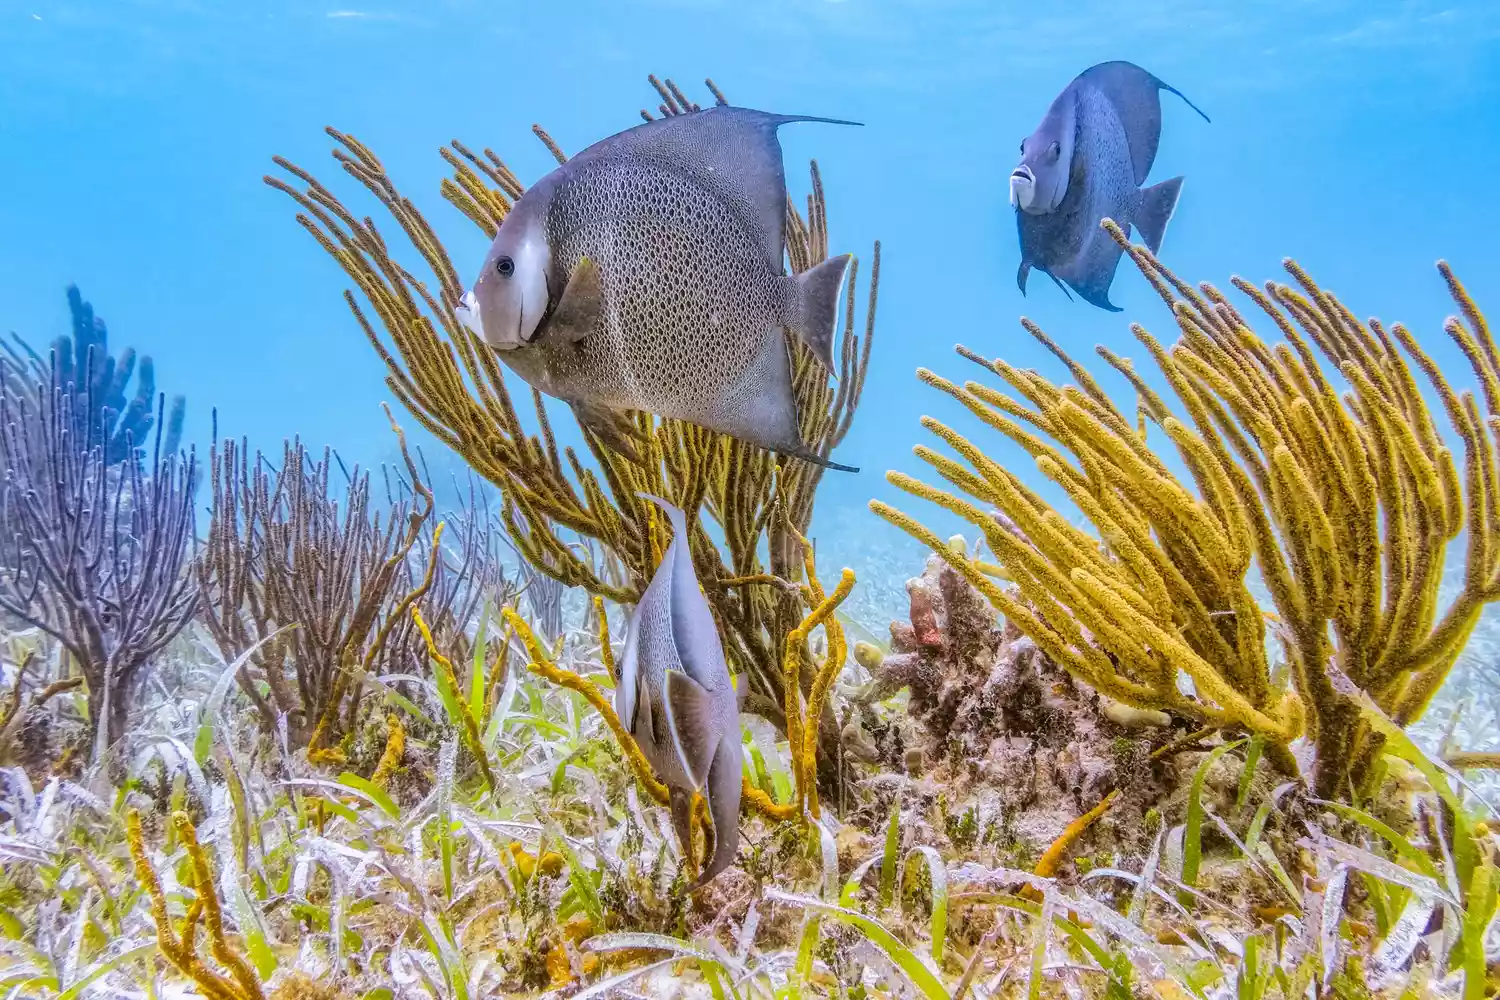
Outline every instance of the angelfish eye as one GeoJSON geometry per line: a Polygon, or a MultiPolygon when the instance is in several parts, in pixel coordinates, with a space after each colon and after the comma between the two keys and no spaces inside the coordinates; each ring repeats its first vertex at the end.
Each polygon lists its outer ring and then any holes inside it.
{"type": "Polygon", "coordinates": [[[504,277],[509,277],[513,275],[515,270],[515,265],[513,259],[509,256],[502,256],[496,259],[495,266],[497,273],[504,277]]]}

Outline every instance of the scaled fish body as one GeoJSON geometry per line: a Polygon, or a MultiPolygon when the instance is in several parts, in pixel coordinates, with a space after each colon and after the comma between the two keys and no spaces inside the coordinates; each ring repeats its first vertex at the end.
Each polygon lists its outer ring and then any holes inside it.
{"type": "Polygon", "coordinates": [[[686,854],[691,850],[688,821],[693,791],[704,795],[713,823],[710,856],[694,888],[708,882],[732,863],[738,846],[742,769],[739,696],[731,683],[722,645],[708,603],[699,589],[689,550],[687,523],[683,511],[662,499],[641,493],[669,515],[674,538],[633,613],[620,665],[615,699],[617,713],[670,793],[673,822],[686,854]]]}
{"type": "Polygon", "coordinates": [[[851,256],[837,256],[795,278],[784,274],[786,194],[777,127],[792,121],[833,121],[720,106],[648,122],[592,145],[539,181],[517,201],[500,228],[466,304],[469,322],[521,378],[542,391],[570,402],[582,422],[609,438],[610,411],[637,409],[690,422],[775,451],[837,468],[807,448],[799,436],[785,328],[809,345],[826,368],[833,369],[832,347],[840,297],[851,256]]]}
{"type": "Polygon", "coordinates": [[[1118,312],[1107,294],[1123,251],[1099,224],[1105,217],[1113,219],[1129,235],[1133,223],[1152,252],[1157,252],[1179,196],[1183,178],[1179,176],[1143,189],[1158,149],[1161,127],[1160,90],[1170,90],[1208,120],[1184,95],[1132,63],[1117,61],[1096,65],[1075,78],[1054,101],[1036,131],[1021,143],[1022,160],[1010,177],[1011,202],[1015,206],[1022,258],[1016,281],[1024,294],[1029,272],[1034,266],[1100,308],[1118,312]]]}

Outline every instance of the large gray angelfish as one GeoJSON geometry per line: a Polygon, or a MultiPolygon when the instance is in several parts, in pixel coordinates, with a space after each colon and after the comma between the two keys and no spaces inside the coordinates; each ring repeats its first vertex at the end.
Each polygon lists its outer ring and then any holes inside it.
{"type": "Polygon", "coordinates": [[[713,823],[708,862],[693,888],[706,884],[733,861],[738,847],[742,770],[739,707],[744,685],[738,694],[731,682],[721,641],[706,599],[700,591],[690,555],[688,528],[683,510],[659,498],[638,493],[666,511],[673,528],[673,539],[634,611],[621,658],[615,709],[659,777],[669,788],[673,823],[686,855],[691,851],[689,812],[694,791],[704,795],[713,823]]]}
{"type": "Polygon", "coordinates": [[[1105,310],[1120,311],[1108,298],[1122,250],[1099,223],[1108,216],[1128,234],[1133,223],[1152,252],[1157,252],[1180,195],[1182,176],[1142,189],[1158,150],[1161,128],[1160,90],[1176,94],[1208,121],[1208,116],[1178,91],[1143,69],[1126,61],[1097,64],[1076,77],[1054,101],[1034,133],[1021,142],[1022,160],[1010,176],[1010,199],[1016,210],[1022,259],[1016,280],[1023,294],[1032,267],[1077,292],[1083,299],[1105,310]]]}
{"type": "Polygon", "coordinates": [[[570,403],[581,422],[613,441],[611,411],[637,409],[684,420],[819,465],[850,471],[817,455],[800,440],[786,330],[803,340],[830,372],[839,302],[851,255],[836,256],[794,278],[784,274],[787,199],[777,127],[794,121],[847,122],[718,106],[651,121],[597,142],[549,173],[524,193],[503,221],[460,315],[528,384],[570,403]]]}

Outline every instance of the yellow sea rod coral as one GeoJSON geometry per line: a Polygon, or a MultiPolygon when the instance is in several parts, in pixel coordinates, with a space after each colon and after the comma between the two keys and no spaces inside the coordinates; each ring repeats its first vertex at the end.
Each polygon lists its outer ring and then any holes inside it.
{"type": "Polygon", "coordinates": [[[923,420],[963,461],[920,445],[915,451],[956,489],[950,492],[894,472],[890,481],[978,525],[1013,585],[1002,588],[975,562],[901,511],[876,501],[871,507],[946,558],[1051,657],[1109,698],[1263,735],[1280,766],[1294,767],[1285,745],[1305,730],[1317,750],[1313,787],[1322,796],[1344,796],[1363,782],[1380,747],[1356,705],[1335,691],[1334,672],[1346,675],[1399,724],[1414,722],[1445,678],[1487,603],[1500,597],[1500,354],[1482,315],[1445,264],[1438,265],[1461,314],[1444,325],[1472,365],[1483,399],[1455,390],[1406,327],[1360,321],[1288,260],[1295,286],[1232,282],[1275,326],[1283,342],[1270,344],[1253,333],[1245,316],[1213,285],[1191,288],[1109,222],[1105,224],[1171,308],[1182,336],[1170,349],[1138,325],[1131,327],[1176,395],[1175,409],[1123,358],[1100,346],[1099,356],[1126,379],[1138,398],[1136,420],[1128,418],[1088,371],[1027,319],[1022,325],[1067,366],[1076,384],[1059,387],[1037,373],[958,351],[1007,383],[1011,394],[971,380],[960,386],[924,369],[918,374],[1025,450],[1085,515],[1093,530],[1076,527],[1012,471],[954,429],[930,417],[923,420]],[[1464,586],[1444,609],[1437,599],[1447,544],[1461,533],[1467,534],[1464,586]],[[1426,377],[1464,450],[1456,461],[1422,397],[1414,369],[1426,377]],[[1276,690],[1264,635],[1270,618],[1292,675],[1292,690],[1276,690]],[[1149,442],[1151,423],[1169,439],[1189,477],[1179,478],[1149,442]],[[1249,585],[1253,565],[1271,596],[1276,614],[1263,611],[1249,585]]]}
{"type": "Polygon", "coordinates": [[[179,927],[174,928],[161,883],[146,854],[139,814],[132,810],[127,817],[127,839],[137,876],[151,901],[151,910],[158,934],[158,945],[163,955],[196,985],[209,1000],[264,1000],[264,994],[259,978],[246,960],[226,938],[220,904],[211,866],[196,836],[196,832],[186,813],[179,811],[172,814],[173,825],[187,852],[191,868],[194,896],[179,927]],[[230,973],[227,977],[209,967],[197,952],[197,935],[200,922],[205,925],[213,958],[230,973]]]}

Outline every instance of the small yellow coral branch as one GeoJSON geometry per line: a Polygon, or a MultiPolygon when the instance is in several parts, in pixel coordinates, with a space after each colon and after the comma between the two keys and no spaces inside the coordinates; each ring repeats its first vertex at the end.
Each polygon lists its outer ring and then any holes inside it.
{"type": "Polygon", "coordinates": [[[151,900],[152,915],[157,927],[159,948],[170,963],[191,979],[209,1000],[265,1000],[260,981],[243,957],[230,945],[225,936],[220,906],[211,869],[187,814],[179,810],[172,815],[173,826],[189,854],[195,897],[189,907],[180,932],[174,933],[162,885],[146,855],[139,813],[133,809],[127,816],[127,840],[138,878],[151,900]],[[212,954],[230,973],[232,978],[227,978],[208,967],[196,953],[196,928],[201,917],[207,926],[212,954]]]}
{"type": "Polygon", "coordinates": [[[603,598],[595,595],[592,600],[599,624],[599,637],[601,662],[612,679],[616,677],[616,672],[607,615],[603,598]]]}
{"type": "Polygon", "coordinates": [[[1456,769],[1500,769],[1500,753],[1476,751],[1460,751],[1445,755],[1444,760],[1450,766],[1456,769]]]}
{"type": "Polygon", "coordinates": [[[1063,832],[1047,849],[1039,860],[1034,870],[1035,874],[1042,877],[1053,877],[1075,842],[1096,822],[1103,816],[1119,797],[1118,789],[1111,791],[1091,810],[1071,822],[1063,832]]]}
{"type": "Polygon", "coordinates": [[[766,792],[752,784],[748,778],[742,778],[742,802],[774,821],[788,821],[796,819],[800,812],[799,802],[795,801],[785,804],[778,804],[766,792]]]}
{"type": "Polygon", "coordinates": [[[411,614],[424,640],[430,656],[448,683],[461,717],[460,731],[463,739],[479,768],[488,788],[494,791],[497,787],[481,737],[479,723],[465,697],[452,662],[438,650],[430,629],[416,607],[411,607],[411,614]]]}
{"type": "Polygon", "coordinates": [[[387,716],[387,739],[385,748],[370,779],[375,786],[384,789],[403,760],[405,745],[405,732],[396,714],[390,712],[387,716]]]}
{"type": "Polygon", "coordinates": [[[201,904],[210,938],[210,947],[215,958],[230,971],[245,996],[262,997],[258,978],[243,957],[232,948],[225,937],[221,910],[211,867],[203,850],[196,837],[196,832],[187,814],[181,810],[173,814],[174,826],[191,859],[194,873],[197,901],[201,904]]]}
{"type": "MultiPolygon", "coordinates": [[[[843,630],[834,613],[849,595],[855,583],[855,573],[846,567],[835,591],[821,602],[787,638],[787,656],[789,660],[798,657],[812,629],[822,624],[828,640],[827,654],[810,690],[805,717],[801,727],[803,740],[800,754],[794,751],[795,772],[801,797],[814,818],[821,817],[816,785],[816,769],[819,723],[828,692],[843,667],[846,653],[846,644],[843,630]]],[[[814,594],[821,594],[821,586],[817,581],[809,553],[808,562],[809,587],[814,594]]]]}

